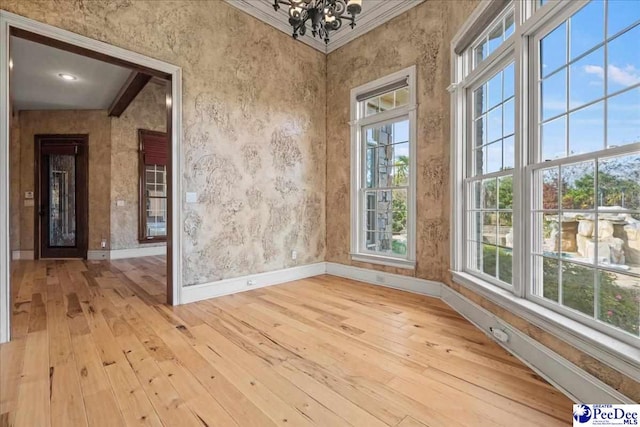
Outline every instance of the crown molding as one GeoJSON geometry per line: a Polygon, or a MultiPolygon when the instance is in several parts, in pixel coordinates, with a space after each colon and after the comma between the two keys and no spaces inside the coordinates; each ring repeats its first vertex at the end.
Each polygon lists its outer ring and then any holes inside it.
{"type": "Polygon", "coordinates": [[[364,9],[371,0],[365,0],[363,3],[363,11],[356,20],[356,26],[353,30],[349,30],[342,29],[333,34],[330,42],[325,52],[330,53],[366,33],[372,30],[425,1],[426,0],[412,0],[378,1],[374,4],[369,4],[370,8],[368,11],[364,9]]]}
{"type": "MultiPolygon", "coordinates": [[[[424,0],[363,0],[363,12],[357,17],[356,26],[353,30],[347,25],[337,31],[332,33],[331,40],[328,45],[321,40],[314,38],[309,30],[304,36],[298,38],[299,41],[315,49],[327,54],[342,46],[423,2],[424,0]]],[[[272,0],[224,0],[230,5],[291,36],[292,29],[289,25],[285,7],[278,12],[273,9],[272,0]]]]}
{"type": "MultiPolygon", "coordinates": [[[[285,33],[291,37],[292,32],[292,28],[289,24],[286,16],[274,10],[272,4],[271,0],[224,0],[230,5],[285,33]]],[[[298,38],[298,40],[324,53],[327,53],[327,48],[324,42],[311,36],[309,32],[306,35],[298,38]]]]}

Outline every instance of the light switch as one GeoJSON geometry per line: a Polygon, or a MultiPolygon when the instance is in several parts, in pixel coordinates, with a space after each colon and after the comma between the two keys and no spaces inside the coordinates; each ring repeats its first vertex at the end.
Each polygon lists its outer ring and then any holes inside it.
{"type": "Polygon", "coordinates": [[[27,207],[33,207],[35,204],[33,199],[25,199],[24,202],[24,206],[27,207]]]}
{"type": "Polygon", "coordinates": [[[196,192],[187,192],[186,195],[186,203],[197,203],[198,199],[197,194],[196,192]]]}
{"type": "Polygon", "coordinates": [[[120,200],[116,200],[116,206],[121,207],[125,206],[125,202],[126,201],[118,199],[120,200]]]}
{"type": "Polygon", "coordinates": [[[24,198],[27,199],[34,199],[34,192],[32,191],[28,191],[24,193],[26,194],[25,195],[24,198]]]}

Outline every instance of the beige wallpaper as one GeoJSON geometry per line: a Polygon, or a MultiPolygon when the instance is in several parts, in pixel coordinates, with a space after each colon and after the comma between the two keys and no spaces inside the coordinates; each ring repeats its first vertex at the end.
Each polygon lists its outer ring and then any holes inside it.
{"type": "MultiPolygon", "coordinates": [[[[430,0],[335,51],[327,57],[219,1],[168,2],[117,0],[110,1],[38,2],[31,0],[4,0],[4,9],[175,64],[183,67],[184,191],[199,192],[198,204],[183,205],[185,243],[183,257],[187,285],[291,266],[290,249],[299,251],[298,264],[325,260],[349,265],[349,89],[416,63],[418,68],[418,204],[417,240],[418,262],[416,271],[396,270],[362,264],[358,265],[452,283],[447,272],[449,261],[449,93],[449,42],[474,7],[475,0],[450,1],[430,0]],[[327,245],[325,258],[325,224],[327,245]]],[[[640,384],[470,292],[452,285],[469,297],[636,401],[640,400],[640,384]]]]}
{"type": "Polygon", "coordinates": [[[164,84],[148,83],[119,118],[111,117],[111,231],[110,248],[114,250],[154,246],[164,246],[164,243],[151,243],[140,244],[138,240],[139,214],[138,204],[139,200],[139,184],[138,129],[142,129],[166,132],[166,90],[164,84]],[[117,206],[117,200],[124,200],[124,206],[117,206]]]}
{"type": "Polygon", "coordinates": [[[183,190],[198,193],[198,203],[183,205],[184,217],[184,284],[189,285],[321,261],[325,254],[325,56],[285,34],[241,12],[222,1],[83,1],[3,0],[2,7],[6,10],[180,66],[183,70],[183,190]],[[297,250],[297,260],[291,260],[291,250],[297,250]]]}
{"type": "Polygon", "coordinates": [[[558,353],[609,385],[636,401],[640,401],[640,383],[591,357],[465,288],[452,282],[449,267],[449,219],[450,199],[449,195],[450,101],[446,89],[450,82],[450,41],[477,3],[473,1],[447,1],[429,0],[328,55],[327,73],[329,106],[333,115],[327,121],[327,261],[354,265],[445,282],[456,290],[558,353]],[[417,65],[418,116],[417,163],[417,269],[413,271],[353,262],[349,258],[349,237],[350,223],[349,204],[350,178],[349,89],[384,76],[413,64],[417,65]]]}
{"type": "Polygon", "coordinates": [[[449,95],[446,89],[450,82],[449,51],[452,37],[473,9],[475,1],[443,1],[429,0],[329,54],[327,67],[328,93],[332,115],[327,122],[327,261],[378,269],[400,274],[413,275],[426,279],[441,280],[449,265],[449,200],[448,185],[449,163],[449,95]],[[417,266],[415,271],[386,267],[350,261],[350,243],[350,132],[348,122],[350,118],[350,89],[382,77],[412,65],[417,66],[417,192],[417,266]]]}
{"type": "MultiPolygon", "coordinates": [[[[101,239],[110,237],[109,209],[110,204],[109,192],[104,190],[109,187],[111,168],[109,160],[110,154],[110,121],[105,110],[68,110],[64,111],[23,111],[19,112],[20,134],[20,181],[17,208],[20,218],[20,250],[34,250],[34,207],[23,205],[23,196],[26,191],[34,191],[34,136],[38,134],[89,134],[89,239],[88,246],[89,250],[100,250],[101,239]]],[[[16,204],[11,206],[15,214],[16,204]]]]}
{"type": "Polygon", "coordinates": [[[10,228],[9,232],[10,236],[10,251],[20,250],[20,213],[18,208],[22,201],[20,193],[20,166],[21,162],[20,155],[20,127],[19,114],[12,110],[10,116],[10,148],[9,146],[10,161],[10,228]]]}

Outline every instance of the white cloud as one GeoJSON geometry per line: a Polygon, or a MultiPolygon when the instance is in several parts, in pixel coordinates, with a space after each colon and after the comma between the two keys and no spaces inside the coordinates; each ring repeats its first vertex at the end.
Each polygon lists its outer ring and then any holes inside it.
{"type": "MultiPolygon", "coordinates": [[[[640,70],[638,70],[632,65],[628,65],[623,68],[610,64],[608,67],[608,73],[610,81],[625,86],[629,86],[640,83],[640,70]]],[[[595,75],[601,79],[604,79],[604,68],[597,65],[587,65],[583,68],[586,73],[595,75]]]]}
{"type": "Polygon", "coordinates": [[[604,79],[604,68],[600,66],[594,65],[587,65],[584,67],[584,71],[589,74],[593,74],[597,76],[602,79],[604,79]]]}
{"type": "Polygon", "coordinates": [[[628,65],[622,69],[617,67],[614,65],[609,65],[608,68],[609,77],[615,82],[621,85],[628,86],[640,83],[640,70],[636,70],[636,68],[632,65],[628,65]]]}

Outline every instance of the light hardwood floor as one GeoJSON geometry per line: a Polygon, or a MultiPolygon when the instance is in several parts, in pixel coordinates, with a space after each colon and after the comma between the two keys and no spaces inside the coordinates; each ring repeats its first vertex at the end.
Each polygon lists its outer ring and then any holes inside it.
{"type": "Polygon", "coordinates": [[[329,276],[323,276],[177,307],[163,306],[164,259],[155,257],[108,262],[54,261],[21,261],[13,263],[13,341],[0,346],[0,425],[39,426],[165,425],[170,426],[403,426],[543,426],[570,425],[572,402],[439,300],[329,276]]]}

